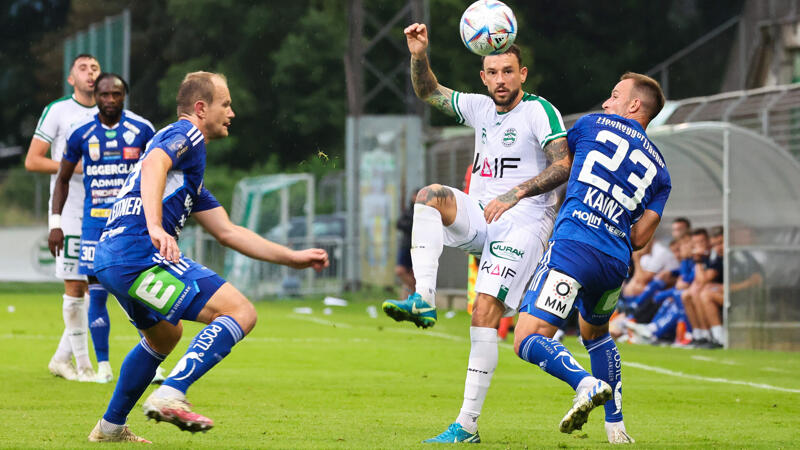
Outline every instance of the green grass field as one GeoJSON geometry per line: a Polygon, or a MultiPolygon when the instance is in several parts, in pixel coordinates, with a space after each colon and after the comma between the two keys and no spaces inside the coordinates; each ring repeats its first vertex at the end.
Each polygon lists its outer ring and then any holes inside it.
{"type": "MultiPolygon", "coordinates": [[[[366,310],[370,304],[379,307],[381,296],[349,295],[350,307],[333,307],[330,315],[323,314],[322,298],[257,303],[259,322],[254,331],[220,364],[190,389],[188,395],[197,411],[214,419],[217,426],[206,434],[181,432],[171,424],[147,422],[138,403],[128,420],[133,431],[159,445],[175,448],[424,448],[419,442],[444,430],[455,419],[461,404],[469,344],[469,317],[462,311],[450,319],[442,318],[433,330],[419,331],[409,323],[395,323],[379,312],[379,318],[370,318],[366,310]],[[295,314],[294,307],[311,306],[312,315],[295,314]]],[[[640,448],[796,448],[800,443],[800,354],[769,352],[688,350],[622,344],[625,423],[640,448]]],[[[86,437],[103,412],[115,386],[72,382],[50,376],[46,367],[63,329],[59,285],[0,284],[0,309],[3,399],[0,403],[0,447],[88,447],[86,437]]],[[[481,448],[585,448],[606,447],[602,407],[594,412],[582,431],[569,436],[558,432],[558,422],[571,403],[573,393],[567,385],[517,358],[508,342],[500,347],[500,359],[480,421],[481,448]]],[[[112,320],[111,362],[116,374],[123,357],[139,338],[112,298],[109,307],[112,320]]],[[[183,340],[165,363],[168,369],[180,358],[199,325],[186,323],[183,340]]],[[[588,356],[573,336],[565,340],[580,362],[588,367],[588,356]]]]}

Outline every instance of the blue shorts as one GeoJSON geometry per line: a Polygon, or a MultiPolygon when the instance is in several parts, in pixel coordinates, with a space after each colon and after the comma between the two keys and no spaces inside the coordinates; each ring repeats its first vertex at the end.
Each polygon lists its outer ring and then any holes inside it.
{"type": "Polygon", "coordinates": [[[81,233],[81,237],[79,257],[78,268],[78,273],[83,275],[94,276],[94,263],[96,246],[104,228],[88,227],[83,227],[81,233]]]}
{"type": "MultiPolygon", "coordinates": [[[[186,257],[182,257],[178,263],[168,263],[155,252],[151,266],[143,266],[139,264],[118,264],[97,269],[95,275],[105,288],[115,296],[133,324],[139,329],[148,329],[160,321],[165,320],[175,325],[182,319],[194,320],[211,297],[226,281],[208,268],[186,257]]],[[[108,251],[107,246],[101,245],[97,247],[98,254],[108,251]]],[[[101,255],[104,259],[110,255],[101,255]]]]}
{"type": "Polygon", "coordinates": [[[522,303],[521,312],[526,312],[555,326],[562,327],[572,309],[577,308],[582,318],[587,322],[594,325],[601,325],[607,323],[616,306],[623,280],[627,277],[628,266],[623,262],[581,242],[564,239],[550,242],[548,249],[540,261],[522,303]]]}

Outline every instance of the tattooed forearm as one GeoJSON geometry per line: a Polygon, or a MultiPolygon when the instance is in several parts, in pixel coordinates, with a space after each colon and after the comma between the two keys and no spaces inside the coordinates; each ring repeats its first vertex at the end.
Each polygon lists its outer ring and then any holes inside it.
{"type": "Polygon", "coordinates": [[[451,116],[455,116],[455,112],[452,107],[451,100],[452,94],[451,90],[439,84],[430,67],[427,56],[418,59],[412,56],[411,63],[411,76],[412,82],[416,95],[421,99],[432,106],[451,116]]]}
{"type": "Polygon", "coordinates": [[[565,138],[559,138],[547,144],[544,149],[547,159],[551,164],[535,177],[517,186],[514,194],[519,198],[519,192],[522,193],[521,197],[529,197],[538,195],[550,191],[568,180],[572,161],[567,142],[565,138]]]}
{"type": "Polygon", "coordinates": [[[411,57],[411,78],[413,87],[415,92],[418,97],[424,100],[434,92],[438,86],[438,82],[435,76],[431,70],[427,56],[425,55],[421,58],[411,57]]]}
{"type": "Polygon", "coordinates": [[[568,144],[566,138],[558,138],[546,144],[543,150],[548,161],[548,162],[553,163],[562,160],[570,155],[568,144]]]}

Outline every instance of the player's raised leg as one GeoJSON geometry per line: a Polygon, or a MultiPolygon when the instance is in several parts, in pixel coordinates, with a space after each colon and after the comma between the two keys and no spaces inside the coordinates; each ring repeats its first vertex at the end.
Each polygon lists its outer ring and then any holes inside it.
{"type": "Polygon", "coordinates": [[[411,321],[419,327],[426,328],[435,325],[437,318],[435,301],[436,283],[439,260],[444,244],[445,227],[451,226],[456,219],[458,207],[453,188],[433,183],[419,191],[414,208],[414,216],[411,239],[411,253],[412,265],[416,280],[416,292],[404,300],[386,300],[382,306],[385,313],[397,321],[411,321]]]}
{"type": "Polygon", "coordinates": [[[191,411],[191,406],[186,400],[186,392],[190,386],[230,353],[232,347],[249,333],[255,325],[257,316],[255,309],[245,296],[229,283],[225,283],[217,289],[194,320],[208,324],[193,339],[184,355],[161,386],[149,396],[143,405],[144,412],[150,418],[175,424],[181,429],[194,432],[199,431],[206,431],[214,426],[212,420],[191,411]]]}

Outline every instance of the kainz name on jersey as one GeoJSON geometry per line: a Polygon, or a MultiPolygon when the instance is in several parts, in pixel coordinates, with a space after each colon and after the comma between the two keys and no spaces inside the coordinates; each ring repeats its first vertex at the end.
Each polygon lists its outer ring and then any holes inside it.
{"type": "Polygon", "coordinates": [[[614,222],[619,224],[618,220],[624,210],[621,205],[611,198],[607,197],[597,189],[588,186],[583,202],[583,203],[597,210],[614,222]]]}
{"type": "Polygon", "coordinates": [[[126,175],[132,171],[136,163],[117,163],[113,164],[106,164],[90,165],[85,168],[85,176],[110,175],[126,175]]]}
{"type": "Polygon", "coordinates": [[[484,158],[482,164],[480,153],[477,151],[472,169],[472,173],[480,172],[480,176],[482,177],[503,178],[505,169],[515,169],[519,167],[514,163],[516,163],[522,160],[519,158],[494,158],[492,162],[489,158],[484,158]]]}

